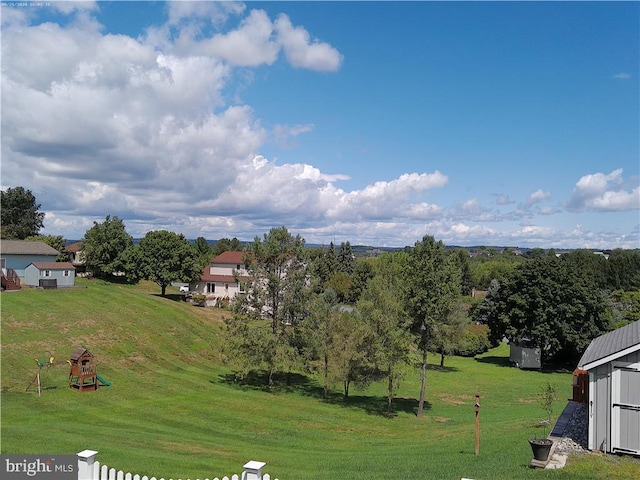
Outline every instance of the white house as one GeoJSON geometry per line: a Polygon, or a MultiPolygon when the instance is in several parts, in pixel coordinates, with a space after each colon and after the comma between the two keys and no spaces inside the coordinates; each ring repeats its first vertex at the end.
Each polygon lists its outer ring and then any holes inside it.
{"type": "Polygon", "coordinates": [[[245,253],[240,251],[227,251],[213,258],[210,263],[203,271],[199,281],[190,283],[189,288],[190,292],[194,294],[203,294],[207,296],[207,305],[214,305],[222,299],[231,299],[237,295],[245,292],[243,278],[248,278],[249,276],[245,262],[245,253]]]}
{"type": "Polygon", "coordinates": [[[79,241],[71,244],[65,247],[65,249],[69,254],[69,260],[76,268],[76,272],[84,272],[86,269],[86,262],[84,256],[84,246],[83,242],[79,241]]]}

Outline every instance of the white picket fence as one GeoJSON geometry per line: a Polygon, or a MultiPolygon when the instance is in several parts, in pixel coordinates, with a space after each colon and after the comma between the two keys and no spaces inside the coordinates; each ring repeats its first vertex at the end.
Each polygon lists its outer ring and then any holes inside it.
{"type": "MultiPolygon", "coordinates": [[[[164,480],[164,478],[148,477],[121,471],[101,464],[96,459],[98,452],[91,450],[86,450],[77,453],[78,463],[78,480],[164,480]]],[[[271,480],[270,474],[263,474],[262,471],[266,463],[255,461],[250,461],[243,466],[244,470],[240,476],[235,474],[230,477],[225,476],[221,478],[216,477],[211,480],[271,480]]]]}

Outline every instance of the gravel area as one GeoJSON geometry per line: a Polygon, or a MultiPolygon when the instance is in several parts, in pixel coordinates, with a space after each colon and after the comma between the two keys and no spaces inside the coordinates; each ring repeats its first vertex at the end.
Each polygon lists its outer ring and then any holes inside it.
{"type": "Polygon", "coordinates": [[[567,423],[562,434],[557,437],[555,452],[560,454],[583,453],[587,452],[588,434],[588,411],[586,405],[579,403],[576,407],[567,423]]]}

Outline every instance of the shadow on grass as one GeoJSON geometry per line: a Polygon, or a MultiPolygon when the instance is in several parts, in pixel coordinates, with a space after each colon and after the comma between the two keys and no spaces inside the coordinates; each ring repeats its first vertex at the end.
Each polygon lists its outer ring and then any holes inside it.
{"type": "MultiPolygon", "coordinates": [[[[307,376],[296,373],[277,373],[273,375],[273,385],[268,386],[268,372],[263,370],[258,371],[250,371],[243,379],[234,373],[219,375],[219,382],[244,390],[257,390],[278,393],[288,393],[295,392],[309,394],[313,395],[313,391],[318,390],[322,395],[322,388],[310,380],[307,376]]],[[[217,383],[213,380],[210,380],[211,383],[217,383]]]]}
{"type": "Polygon", "coordinates": [[[434,371],[438,372],[447,373],[458,372],[459,370],[458,368],[454,367],[444,366],[442,367],[438,364],[428,364],[427,366],[427,370],[430,371],[434,371]]]}
{"type": "MultiPolygon", "coordinates": [[[[394,417],[401,412],[416,415],[418,408],[418,400],[411,398],[394,398],[392,404],[392,411],[390,416],[387,411],[387,397],[382,397],[359,395],[350,395],[346,398],[342,393],[331,392],[325,397],[323,388],[315,381],[304,375],[295,373],[282,373],[274,374],[272,387],[268,385],[268,371],[255,371],[242,378],[232,373],[220,375],[218,382],[223,383],[242,390],[254,390],[275,393],[296,393],[314,398],[333,405],[363,410],[371,415],[386,417],[394,417]]],[[[429,410],[432,406],[426,401],[423,410],[429,410]]],[[[210,383],[216,383],[216,380],[210,380],[210,383]]]]}
{"type": "Polygon", "coordinates": [[[486,363],[504,367],[512,367],[512,363],[510,361],[508,357],[498,356],[484,356],[482,357],[475,357],[475,361],[482,363],[486,363]]]}
{"type": "MultiPolygon", "coordinates": [[[[531,368],[533,369],[520,369],[523,370],[529,370],[541,373],[572,373],[573,368],[570,363],[562,363],[560,364],[548,364],[544,365],[539,369],[531,368]]],[[[486,356],[482,357],[475,357],[476,362],[491,364],[498,366],[514,368],[518,368],[510,361],[508,357],[490,356],[486,356]]]]}
{"type": "Polygon", "coordinates": [[[135,283],[130,281],[127,277],[122,275],[120,276],[116,275],[104,274],[106,275],[95,277],[89,277],[89,281],[92,282],[106,284],[133,285],[135,283]]]}
{"type": "Polygon", "coordinates": [[[538,370],[539,372],[544,373],[572,373],[576,366],[566,365],[543,365],[542,369],[538,370]]]}
{"type": "Polygon", "coordinates": [[[185,298],[184,294],[176,293],[166,293],[164,296],[160,294],[162,293],[153,293],[152,295],[156,297],[164,298],[170,300],[178,302],[182,302],[186,301],[185,298]]]}

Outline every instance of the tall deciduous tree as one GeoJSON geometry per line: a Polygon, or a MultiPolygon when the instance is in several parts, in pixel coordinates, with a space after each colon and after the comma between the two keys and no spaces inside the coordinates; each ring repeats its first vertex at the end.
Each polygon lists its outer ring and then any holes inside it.
{"type": "Polygon", "coordinates": [[[316,370],[315,366],[319,361],[323,382],[323,397],[327,399],[332,380],[331,376],[334,358],[333,354],[336,348],[341,348],[339,340],[336,336],[336,325],[343,311],[338,306],[338,297],[332,289],[326,289],[323,293],[314,295],[310,302],[309,309],[309,315],[300,323],[299,334],[301,338],[302,350],[305,363],[310,370],[316,370]]]}
{"type": "Polygon", "coordinates": [[[458,301],[452,307],[448,315],[442,319],[442,321],[435,324],[432,332],[431,351],[440,354],[440,367],[444,369],[445,357],[451,355],[457,352],[464,338],[469,322],[469,318],[462,302],[458,301]]]}
{"type": "MultiPolygon", "coordinates": [[[[492,279],[490,283],[485,297],[479,305],[473,310],[472,317],[478,323],[485,325],[489,327],[489,333],[488,337],[493,347],[498,346],[504,335],[509,325],[509,313],[506,306],[506,296],[502,294],[501,290],[501,282],[496,279],[492,279]]],[[[502,282],[503,283],[509,282],[506,277],[502,282]]]]}
{"type": "Polygon", "coordinates": [[[40,207],[31,191],[20,186],[13,188],[9,188],[5,191],[0,191],[0,228],[1,238],[22,240],[28,237],[37,235],[39,231],[43,226],[45,214],[39,211],[40,207]]]}
{"type": "Polygon", "coordinates": [[[194,280],[200,275],[201,271],[198,253],[192,244],[182,234],[161,230],[148,232],[141,240],[139,246],[142,278],[153,281],[161,287],[161,295],[165,295],[167,286],[176,281],[186,282],[194,280]]]}
{"type": "MultiPolygon", "coordinates": [[[[608,262],[603,255],[596,255],[592,251],[585,249],[578,249],[562,255],[559,260],[566,264],[566,267],[578,275],[584,277],[598,289],[605,289],[607,285],[606,278],[608,262]]],[[[640,269],[638,273],[640,274],[640,269]]]]}
{"type": "Polygon", "coordinates": [[[333,289],[336,293],[340,302],[343,303],[348,300],[350,292],[352,288],[352,281],[350,276],[343,272],[338,271],[331,275],[331,277],[325,283],[325,288],[333,289]]]}
{"type": "Polygon", "coordinates": [[[622,290],[631,291],[640,289],[640,249],[628,250],[618,249],[614,249],[611,253],[607,261],[607,285],[612,290],[622,290]]]}
{"type": "Polygon", "coordinates": [[[342,383],[344,398],[348,400],[351,384],[358,388],[364,388],[379,377],[379,372],[372,363],[366,340],[370,330],[363,317],[357,310],[343,310],[333,327],[332,368],[330,375],[334,381],[342,383]]]}
{"type": "Polygon", "coordinates": [[[453,258],[447,254],[444,244],[440,241],[436,242],[432,236],[425,236],[421,242],[416,242],[415,246],[409,250],[409,259],[406,274],[406,295],[407,310],[412,320],[412,329],[415,333],[417,346],[422,358],[421,365],[421,386],[417,416],[421,417],[423,413],[426,387],[427,355],[435,326],[445,320],[452,310],[460,291],[460,273],[453,258]]]}
{"type": "Polygon", "coordinates": [[[357,304],[357,309],[362,315],[367,328],[363,349],[370,352],[370,360],[387,380],[387,415],[391,414],[393,400],[404,370],[403,366],[409,362],[409,355],[411,339],[409,331],[410,319],[406,313],[401,289],[403,278],[402,271],[404,266],[406,254],[401,252],[394,254],[387,254],[380,257],[376,265],[377,269],[376,275],[368,283],[357,304]]]}
{"type": "Polygon", "coordinates": [[[494,339],[505,336],[511,341],[518,342],[525,338],[543,350],[543,362],[551,360],[566,361],[577,361],[592,339],[610,330],[612,315],[608,300],[596,286],[593,280],[573,270],[570,264],[553,256],[537,256],[517,269],[511,278],[503,281],[498,288],[490,292],[476,311],[476,318],[489,326],[494,339]]]}
{"type": "MultiPolygon", "coordinates": [[[[265,360],[269,372],[268,383],[273,385],[273,375],[278,371],[289,368],[299,360],[291,343],[295,340],[295,330],[300,319],[304,316],[309,296],[308,264],[304,244],[304,239],[298,235],[293,237],[284,226],[272,229],[261,239],[257,236],[253,243],[247,246],[247,268],[250,279],[246,287],[246,293],[237,299],[234,309],[234,318],[230,322],[245,323],[247,318],[259,319],[268,318],[271,329],[271,336],[262,337],[265,344],[261,347],[266,356],[265,360]]],[[[237,357],[240,363],[250,360],[237,357]]],[[[242,338],[238,337],[234,341],[243,342],[242,338]]],[[[232,324],[230,330],[236,329],[232,324]]],[[[241,334],[243,329],[237,329],[241,334]]]]}
{"type": "Polygon", "coordinates": [[[226,251],[242,251],[243,249],[242,243],[235,237],[233,239],[225,238],[220,239],[214,243],[211,249],[211,255],[214,257],[226,251]]]}
{"type": "Polygon", "coordinates": [[[83,240],[83,253],[87,269],[92,272],[94,276],[100,277],[106,274],[113,274],[124,270],[124,265],[122,259],[123,253],[129,248],[133,246],[133,238],[126,231],[124,222],[116,216],[112,217],[107,215],[104,222],[94,222],[93,227],[86,231],[83,240]]]}
{"type": "Polygon", "coordinates": [[[617,318],[615,328],[618,328],[632,322],[640,320],[640,288],[639,290],[626,292],[621,290],[615,291],[613,292],[611,297],[617,318]]]}
{"type": "Polygon", "coordinates": [[[194,246],[199,255],[206,258],[209,262],[211,255],[211,247],[207,241],[204,237],[200,236],[201,237],[197,237],[194,243],[194,246]]]}
{"type": "Polygon", "coordinates": [[[524,257],[515,255],[509,256],[502,255],[497,259],[488,259],[476,256],[470,264],[471,273],[473,286],[478,289],[482,290],[486,290],[494,279],[499,282],[510,275],[513,270],[519,265],[525,261],[524,257]]]}
{"type": "Polygon", "coordinates": [[[357,302],[368,283],[375,275],[373,265],[376,261],[372,259],[359,259],[356,263],[354,271],[351,277],[351,286],[349,294],[349,301],[353,303],[357,302]]]}

